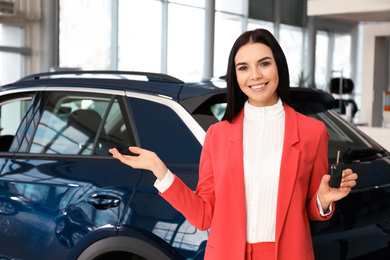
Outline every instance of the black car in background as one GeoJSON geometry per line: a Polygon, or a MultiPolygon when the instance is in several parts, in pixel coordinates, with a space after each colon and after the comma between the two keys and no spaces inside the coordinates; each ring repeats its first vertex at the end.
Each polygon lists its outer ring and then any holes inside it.
{"type": "MultiPolygon", "coordinates": [[[[205,132],[211,124],[219,121],[224,112],[226,89],[217,81],[186,83],[164,74],[112,71],[65,71],[32,75],[0,88],[0,259],[7,259],[193,259],[203,259],[208,231],[198,231],[178,212],[160,197],[153,185],[155,178],[151,172],[132,169],[113,158],[108,152],[109,148],[116,147],[123,153],[128,153],[128,147],[134,145],[155,151],[167,165],[174,172],[194,191],[198,180],[198,165],[205,132]]],[[[292,104],[297,111],[323,121],[329,132],[329,164],[335,164],[337,151],[341,151],[340,165],[344,168],[352,168],[359,176],[358,183],[349,196],[336,203],[336,211],[329,221],[311,223],[316,259],[388,259],[390,252],[390,153],[333,111],[333,99],[330,94],[319,90],[303,88],[291,88],[292,104]]]]}

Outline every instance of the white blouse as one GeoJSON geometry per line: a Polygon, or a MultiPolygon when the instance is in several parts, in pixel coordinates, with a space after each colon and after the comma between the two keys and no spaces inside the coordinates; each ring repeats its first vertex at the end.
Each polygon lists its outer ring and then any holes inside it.
{"type": "Polygon", "coordinates": [[[268,242],[275,242],[275,231],[277,200],[281,159],[283,147],[285,116],[284,109],[281,99],[275,105],[264,107],[256,107],[246,102],[244,108],[243,137],[244,170],[246,205],[247,233],[247,243],[268,242]]]}

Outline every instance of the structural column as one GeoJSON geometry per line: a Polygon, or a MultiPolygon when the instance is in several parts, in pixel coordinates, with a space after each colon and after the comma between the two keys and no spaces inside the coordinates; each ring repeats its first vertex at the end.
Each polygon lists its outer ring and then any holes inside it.
{"type": "Polygon", "coordinates": [[[205,9],[205,15],[204,46],[204,60],[203,79],[205,80],[209,79],[213,77],[214,55],[214,51],[215,19],[215,0],[209,0],[204,4],[206,4],[205,9]]]}
{"type": "Polygon", "coordinates": [[[40,67],[41,65],[40,71],[44,72],[48,71],[53,67],[58,67],[59,63],[59,0],[41,0],[42,19],[41,22],[41,44],[40,67]]]}

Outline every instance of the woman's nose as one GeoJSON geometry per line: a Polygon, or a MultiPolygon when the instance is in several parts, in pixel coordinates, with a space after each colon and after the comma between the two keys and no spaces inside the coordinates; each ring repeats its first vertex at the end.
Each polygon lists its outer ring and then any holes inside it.
{"type": "Polygon", "coordinates": [[[252,80],[254,80],[262,78],[262,74],[260,70],[256,68],[257,69],[253,69],[252,72],[252,76],[251,74],[252,80]]]}

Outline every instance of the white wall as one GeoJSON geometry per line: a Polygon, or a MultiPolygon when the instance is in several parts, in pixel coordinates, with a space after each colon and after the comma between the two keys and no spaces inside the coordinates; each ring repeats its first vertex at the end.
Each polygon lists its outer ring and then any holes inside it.
{"type": "Polygon", "coordinates": [[[390,15],[390,1],[388,0],[331,0],[309,0],[307,7],[307,14],[310,16],[324,16],[345,19],[349,20],[364,21],[389,21],[390,15]]]}
{"type": "Polygon", "coordinates": [[[361,89],[361,103],[359,123],[368,123],[368,126],[372,126],[373,103],[374,101],[374,84],[375,42],[375,37],[383,37],[390,36],[390,23],[367,23],[362,25],[362,34],[361,59],[359,63],[360,64],[360,68],[357,75],[360,79],[361,89]]]}

